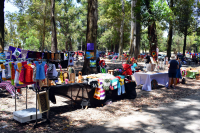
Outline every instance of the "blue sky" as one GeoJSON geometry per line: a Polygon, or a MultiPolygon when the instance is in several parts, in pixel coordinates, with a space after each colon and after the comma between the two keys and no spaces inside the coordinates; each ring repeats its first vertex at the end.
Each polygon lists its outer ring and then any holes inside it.
{"type": "Polygon", "coordinates": [[[5,11],[13,12],[17,12],[18,10],[18,8],[9,2],[4,1],[6,2],[5,3],[4,8],[5,6],[4,11],[7,12],[5,11]]]}

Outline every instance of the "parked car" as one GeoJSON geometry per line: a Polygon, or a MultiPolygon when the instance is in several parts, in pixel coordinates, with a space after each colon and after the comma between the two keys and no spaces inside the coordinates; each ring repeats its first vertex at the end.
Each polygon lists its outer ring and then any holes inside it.
{"type": "Polygon", "coordinates": [[[104,57],[105,56],[105,52],[103,51],[99,51],[99,57],[104,57]]]}
{"type": "Polygon", "coordinates": [[[159,54],[158,55],[158,60],[160,60],[164,61],[165,55],[159,54]]]}
{"type": "Polygon", "coordinates": [[[119,53],[114,53],[113,55],[109,55],[108,57],[109,59],[113,59],[113,57],[116,57],[117,60],[119,56],[119,53]]]}

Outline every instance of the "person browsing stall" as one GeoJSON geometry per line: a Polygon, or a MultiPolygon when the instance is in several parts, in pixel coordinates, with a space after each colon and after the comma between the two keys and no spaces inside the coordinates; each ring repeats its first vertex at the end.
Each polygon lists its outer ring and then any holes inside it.
{"type": "Polygon", "coordinates": [[[146,62],[147,64],[151,61],[150,58],[151,57],[149,53],[148,54],[146,58],[148,60],[146,62]]]}
{"type": "Polygon", "coordinates": [[[182,79],[181,71],[180,68],[182,67],[181,60],[178,56],[177,59],[177,60],[179,67],[177,70],[177,74],[176,75],[178,79],[181,78],[182,79]]]}
{"type": "Polygon", "coordinates": [[[133,65],[131,67],[132,72],[138,71],[139,68],[137,64],[137,59],[135,59],[133,65]]]}
{"type": "Polygon", "coordinates": [[[175,56],[172,56],[168,66],[169,70],[168,69],[169,83],[167,89],[169,89],[169,88],[172,84],[172,80],[173,78],[174,88],[175,90],[176,80],[177,69],[179,69],[179,65],[177,61],[175,60],[175,56]]]}

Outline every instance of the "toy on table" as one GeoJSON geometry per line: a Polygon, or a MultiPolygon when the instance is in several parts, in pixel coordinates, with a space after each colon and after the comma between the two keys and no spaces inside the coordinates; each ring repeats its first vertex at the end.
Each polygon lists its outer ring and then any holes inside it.
{"type": "Polygon", "coordinates": [[[82,83],[83,79],[81,70],[80,72],[79,70],[77,82],[80,83],[82,83]]]}

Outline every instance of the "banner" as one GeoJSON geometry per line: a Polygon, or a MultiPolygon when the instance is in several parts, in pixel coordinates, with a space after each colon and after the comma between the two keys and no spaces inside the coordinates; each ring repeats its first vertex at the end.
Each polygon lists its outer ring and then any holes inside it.
{"type": "MultiPolygon", "coordinates": [[[[9,52],[13,54],[12,55],[11,59],[21,58],[21,49],[19,48],[17,48],[10,46],[9,45],[8,54],[9,52]]],[[[7,59],[10,59],[10,56],[7,56],[7,59]]]]}

